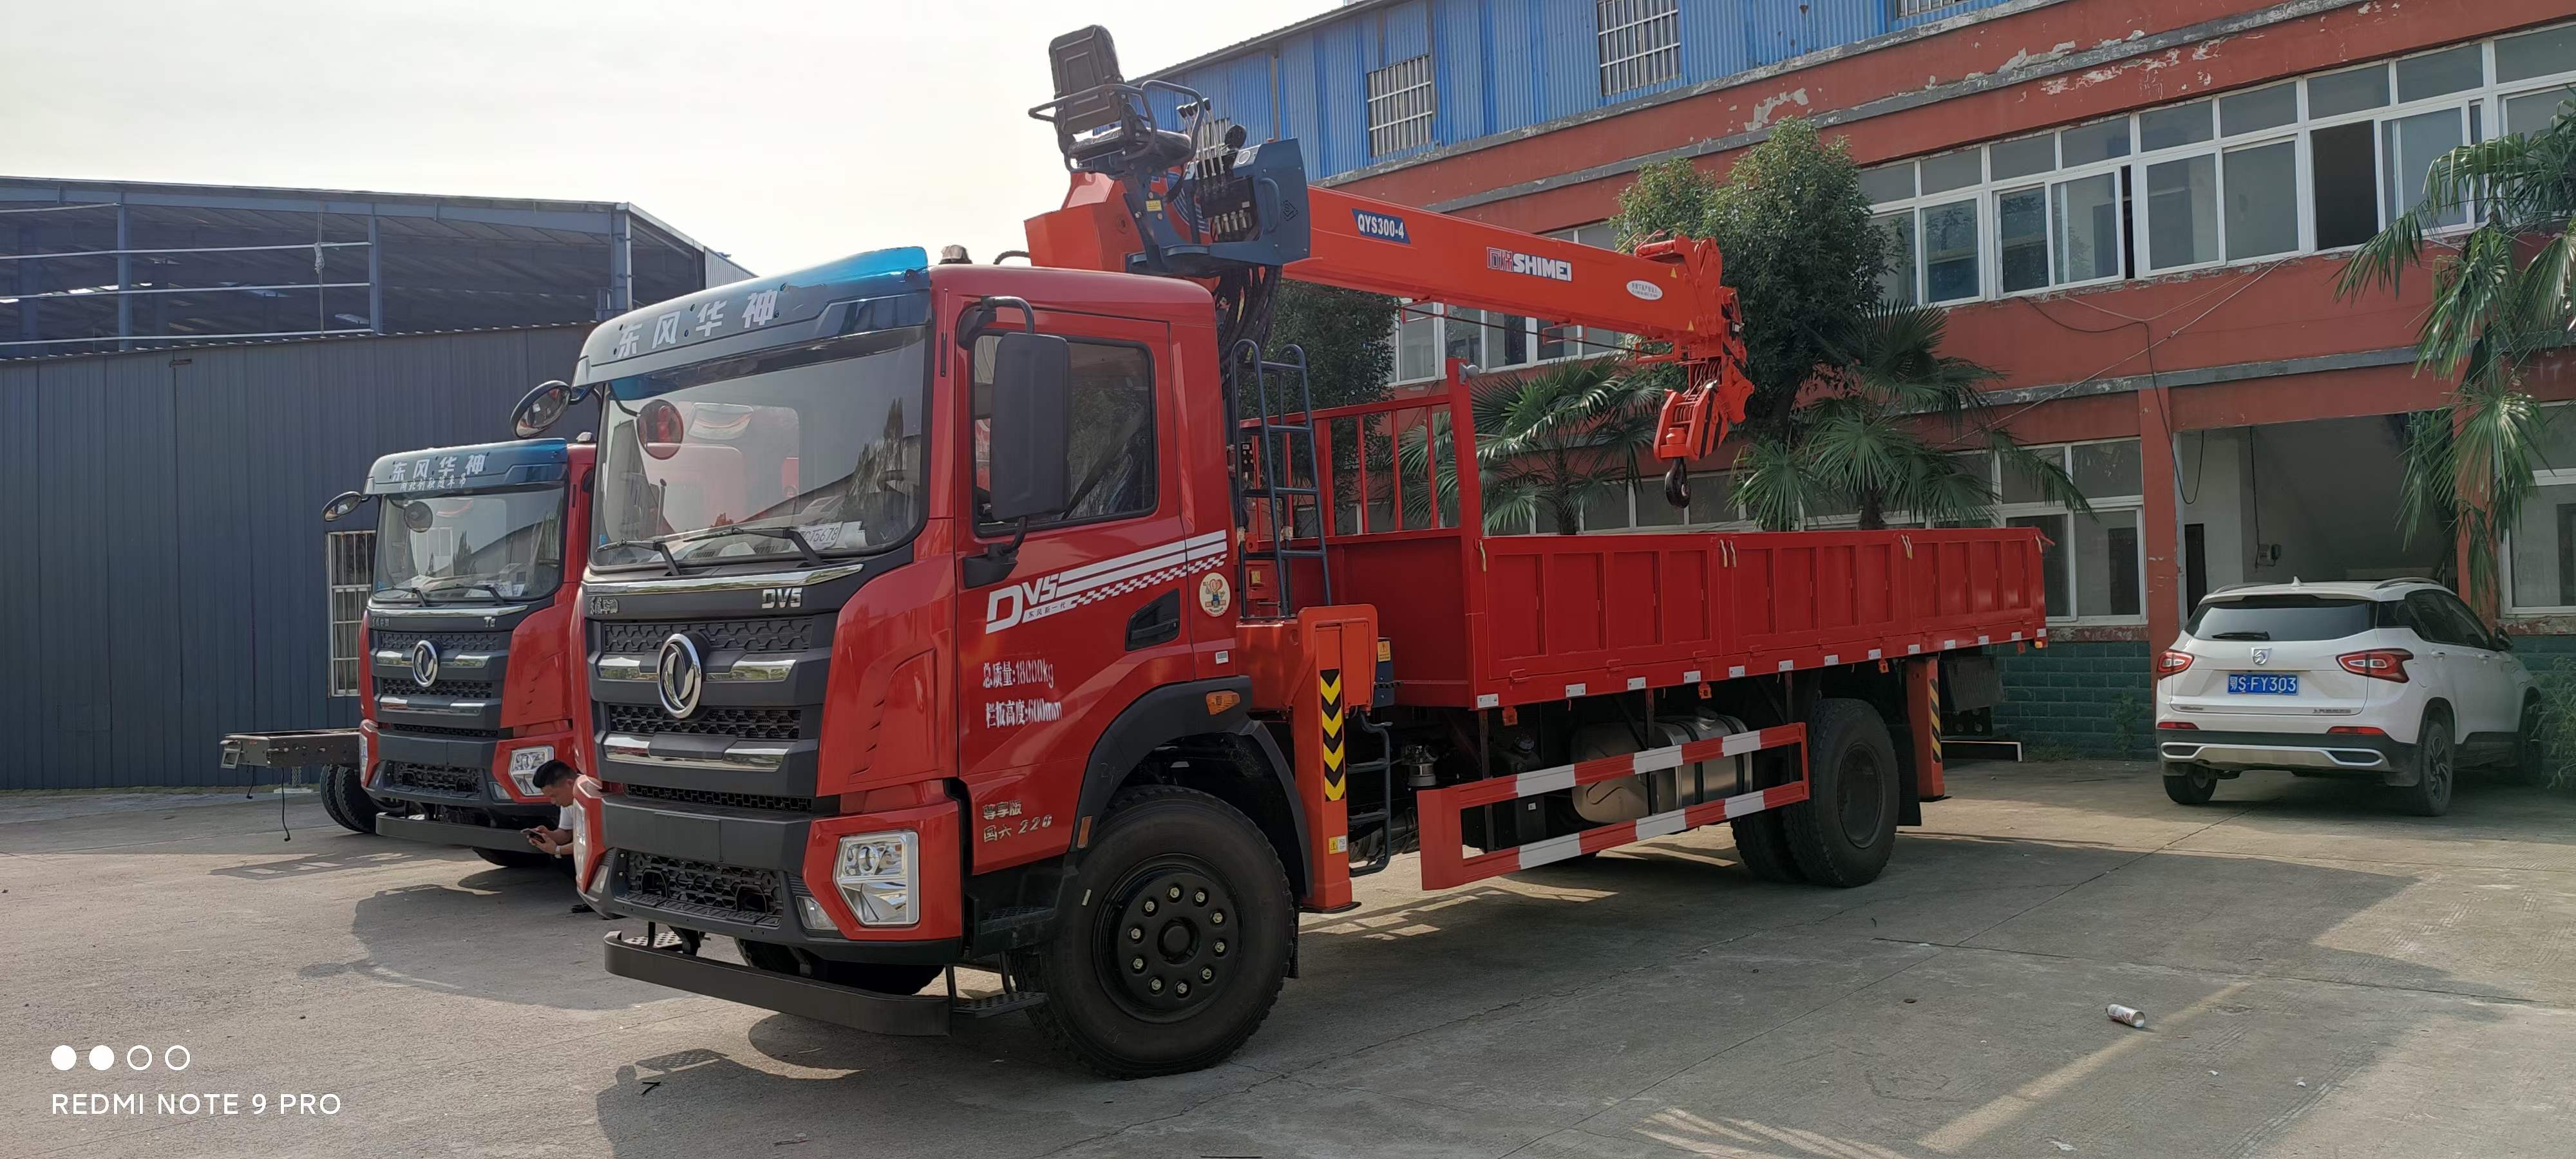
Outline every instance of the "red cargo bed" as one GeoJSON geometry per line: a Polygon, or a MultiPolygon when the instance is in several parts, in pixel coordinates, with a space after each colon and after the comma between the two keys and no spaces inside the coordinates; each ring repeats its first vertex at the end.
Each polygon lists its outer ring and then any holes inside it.
{"type": "MultiPolygon", "coordinates": [[[[1477,489],[1436,487],[1451,462],[1472,461],[1473,431],[1466,391],[1451,386],[1435,393],[1315,413],[1321,494],[1330,499],[1336,530],[1325,541],[1335,603],[1373,605],[1392,651],[1397,704],[1494,707],[1860,662],[2045,637],[2039,532],[2028,528],[1794,532],[1675,532],[1484,536],[1477,489]]],[[[1300,603],[1320,601],[1318,561],[1299,558],[1292,577],[1300,603]]],[[[1248,585],[1255,600],[1269,595],[1257,563],[1248,585]]]]}

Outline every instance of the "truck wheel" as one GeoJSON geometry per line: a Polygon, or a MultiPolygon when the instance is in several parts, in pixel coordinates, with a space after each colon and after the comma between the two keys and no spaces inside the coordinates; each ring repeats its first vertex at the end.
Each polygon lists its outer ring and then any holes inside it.
{"type": "Polygon", "coordinates": [[[366,793],[357,770],[346,766],[332,766],[325,771],[319,793],[327,815],[336,823],[350,831],[371,834],[375,832],[375,819],[380,811],[373,799],[366,793]]]}
{"type": "Polygon", "coordinates": [[[1847,888],[1868,883],[1881,872],[1893,849],[1899,806],[1898,769],[1894,750],[1882,720],[1867,702],[1855,699],[1827,699],[1817,702],[1808,719],[1810,800],[1780,810],[1788,849],[1808,882],[1847,888]]]}
{"type": "Polygon", "coordinates": [[[1211,795],[1182,787],[1152,785],[1120,794],[1078,870],[1078,908],[1061,915],[1050,939],[1012,962],[1024,989],[1049,996],[1030,1013],[1038,1028],[1077,1061],[1107,1078],[1128,1079],[1195,1071],[1223,1061],[1251,1036],[1274,1005],[1284,979],[1294,935],[1293,901],[1285,872],[1266,838],[1243,814],[1211,795]]]}
{"type": "Polygon", "coordinates": [[[1790,853],[1781,810],[1765,810],[1730,821],[1734,842],[1743,868],[1758,881],[1777,883],[1799,883],[1805,880],[1794,856],[1790,853]]]}
{"type": "Polygon", "coordinates": [[[476,847],[473,851],[482,859],[493,865],[511,868],[534,868],[543,867],[556,859],[552,856],[532,850],[513,850],[491,849],[476,847]]]}
{"type": "Polygon", "coordinates": [[[2207,803],[2214,794],[2217,778],[2214,772],[2207,768],[2183,762],[2167,762],[2164,766],[2163,785],[2169,798],[2179,804],[2195,806],[2207,803]]]}
{"type": "Polygon", "coordinates": [[[944,966],[894,963],[862,963],[838,962],[817,958],[808,959],[788,947],[738,938],[734,939],[744,962],[764,971],[794,975],[885,994],[910,996],[946,971],[944,966]]]}
{"type": "Polygon", "coordinates": [[[2435,817],[2447,813],[2456,777],[2456,756],[2449,720],[2439,714],[2428,714],[2420,732],[2416,755],[2418,776],[2415,784],[2397,789],[2399,802],[2406,811],[2420,816],[2435,817]]]}

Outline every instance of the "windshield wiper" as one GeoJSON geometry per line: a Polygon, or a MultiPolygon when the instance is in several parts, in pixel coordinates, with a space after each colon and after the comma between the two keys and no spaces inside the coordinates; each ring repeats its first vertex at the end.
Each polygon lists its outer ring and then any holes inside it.
{"type": "Polygon", "coordinates": [[[683,574],[684,568],[663,539],[635,539],[618,541],[602,545],[596,550],[603,552],[619,548],[650,548],[658,552],[667,564],[672,575],[683,574]]]}
{"type": "Polygon", "coordinates": [[[2268,631],[2258,630],[2240,630],[2216,633],[2207,638],[2214,640],[2270,641],[2272,637],[2268,631]]]}
{"type": "Polygon", "coordinates": [[[671,536],[654,542],[662,545],[694,542],[738,534],[762,536],[789,541],[794,545],[808,566],[821,567],[826,561],[802,533],[788,525],[729,524],[671,536]]]}
{"type": "Polygon", "coordinates": [[[478,590],[488,593],[494,602],[500,602],[508,598],[498,587],[489,583],[466,581],[448,583],[425,589],[412,589],[415,595],[426,601],[437,593],[453,591],[471,591],[478,590]]]}

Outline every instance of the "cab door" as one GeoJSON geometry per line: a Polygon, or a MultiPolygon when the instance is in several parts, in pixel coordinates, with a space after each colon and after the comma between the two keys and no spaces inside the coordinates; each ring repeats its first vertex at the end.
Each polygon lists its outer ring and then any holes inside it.
{"type": "MultiPolygon", "coordinates": [[[[969,818],[972,869],[981,872],[1061,852],[1070,843],[1084,767],[1107,723],[1146,689],[1193,678],[1184,580],[1223,562],[1223,537],[1195,546],[1184,536],[1170,329],[1160,322],[1041,310],[1036,328],[1071,343],[1069,512],[1055,519],[1031,522],[1010,575],[996,583],[963,591],[959,608],[960,771],[971,798],[969,818]]],[[[958,356],[966,400],[961,558],[1008,546],[1017,529],[988,519],[991,358],[999,328],[1025,324],[1018,309],[1004,309],[996,326],[958,356]]]]}

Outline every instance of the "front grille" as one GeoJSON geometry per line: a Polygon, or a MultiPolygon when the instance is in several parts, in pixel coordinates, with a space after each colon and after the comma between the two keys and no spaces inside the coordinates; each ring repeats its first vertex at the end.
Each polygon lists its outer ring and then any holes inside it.
{"type": "Polygon", "coordinates": [[[603,654],[642,654],[655,652],[670,635],[681,633],[693,635],[705,651],[740,650],[753,653],[779,653],[803,651],[812,648],[818,617],[807,616],[688,622],[635,622],[597,621],[603,654]]]}
{"type": "Polygon", "coordinates": [[[481,739],[497,738],[501,733],[498,729],[459,728],[455,727],[418,725],[406,723],[379,728],[381,733],[396,735],[429,735],[481,739]]]}
{"type": "Polygon", "coordinates": [[[510,632],[406,632],[397,625],[379,623],[371,626],[370,633],[371,646],[379,649],[408,651],[416,641],[427,640],[443,655],[465,652],[496,652],[508,648],[510,632]]]}
{"type": "Polygon", "coordinates": [[[795,708],[702,708],[688,719],[675,719],[656,705],[604,705],[608,731],[642,735],[657,733],[721,736],[749,740],[783,741],[800,739],[803,729],[803,711],[795,708]]]}
{"type": "Polygon", "coordinates": [[[760,928],[773,928],[782,925],[787,895],[780,874],[773,871],[730,866],[628,850],[621,859],[618,897],[636,905],[670,913],[711,919],[760,928]]]}
{"type": "Polygon", "coordinates": [[[487,775],[484,771],[465,767],[416,764],[407,762],[387,762],[384,767],[383,781],[389,788],[442,795],[479,798],[483,796],[483,785],[487,775]]]}
{"type": "Polygon", "coordinates": [[[813,804],[813,798],[695,790],[628,783],[624,791],[631,797],[646,798],[683,804],[710,805],[789,812],[811,812],[813,804]]]}
{"type": "Polygon", "coordinates": [[[490,698],[494,691],[492,683],[482,681],[440,680],[425,688],[406,677],[380,677],[377,682],[377,695],[382,696],[428,696],[458,699],[490,698]]]}

